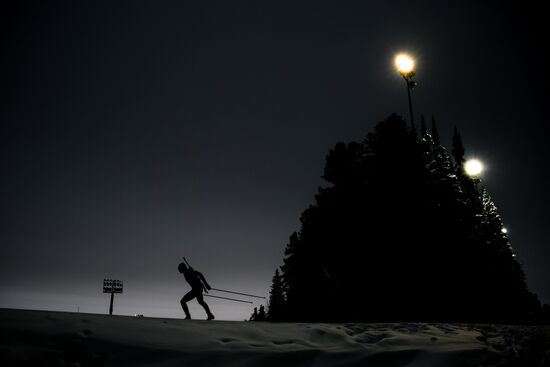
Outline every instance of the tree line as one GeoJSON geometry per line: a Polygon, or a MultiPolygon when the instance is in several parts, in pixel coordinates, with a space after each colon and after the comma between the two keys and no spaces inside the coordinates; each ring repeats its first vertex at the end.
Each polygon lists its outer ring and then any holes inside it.
{"type": "Polygon", "coordinates": [[[349,321],[375,322],[390,321],[501,322],[526,321],[541,313],[541,306],[536,295],[529,291],[524,272],[511,245],[498,210],[487,189],[479,186],[479,179],[468,176],[464,169],[465,151],[460,134],[455,127],[451,153],[441,144],[434,119],[430,130],[422,117],[420,131],[408,125],[402,117],[393,114],[376,125],[362,142],[338,143],[327,153],[323,177],[328,186],[319,188],[314,203],[300,214],[301,229],[290,236],[282,265],[273,278],[266,318],[272,321],[320,321],[324,322],[349,321]]]}

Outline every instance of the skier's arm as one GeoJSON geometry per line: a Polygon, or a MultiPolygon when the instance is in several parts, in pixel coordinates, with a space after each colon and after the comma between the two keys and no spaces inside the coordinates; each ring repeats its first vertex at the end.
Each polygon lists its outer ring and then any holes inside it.
{"type": "Polygon", "coordinates": [[[207,282],[205,278],[202,273],[198,272],[198,275],[201,281],[207,290],[210,290],[211,288],[209,284],[207,282]]]}

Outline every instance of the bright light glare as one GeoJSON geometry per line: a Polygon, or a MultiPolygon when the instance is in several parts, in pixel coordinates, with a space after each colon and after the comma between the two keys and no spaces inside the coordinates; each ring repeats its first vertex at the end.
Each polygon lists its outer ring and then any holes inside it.
{"type": "Polygon", "coordinates": [[[504,228],[504,226],[501,230],[502,233],[504,234],[508,233],[508,232],[507,228],[504,228]]]}
{"type": "Polygon", "coordinates": [[[470,159],[465,163],[464,168],[466,172],[469,176],[476,177],[480,175],[483,170],[483,165],[479,160],[475,159],[470,159]]]}
{"type": "Polygon", "coordinates": [[[401,74],[407,74],[413,71],[415,64],[415,62],[413,58],[407,54],[403,53],[402,54],[398,54],[395,58],[395,64],[398,70],[401,74]]]}

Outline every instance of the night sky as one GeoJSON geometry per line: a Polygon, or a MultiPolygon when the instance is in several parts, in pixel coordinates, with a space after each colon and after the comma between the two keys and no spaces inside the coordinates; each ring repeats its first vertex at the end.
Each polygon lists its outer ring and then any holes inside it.
{"type": "MultiPolygon", "coordinates": [[[[487,166],[482,182],[489,190],[501,212],[513,246],[525,270],[529,286],[545,302],[550,303],[549,155],[547,102],[548,62],[541,56],[549,41],[543,29],[542,9],[497,1],[373,1],[251,2],[219,1],[37,2],[18,1],[1,7],[0,207],[0,307],[107,313],[109,296],[100,293],[104,276],[124,280],[125,293],[115,297],[115,313],[183,318],[179,300],[189,288],[176,268],[183,255],[216,287],[267,296],[273,272],[282,263],[284,248],[290,234],[299,228],[299,214],[314,201],[328,150],[339,141],[361,140],[375,124],[394,112],[407,116],[406,88],[393,66],[393,55],[404,50],[416,56],[418,86],[412,95],[417,119],[422,111],[429,121],[434,114],[443,142],[449,146],[454,125],[461,131],[468,157],[479,157],[487,166]]],[[[252,305],[207,299],[218,319],[242,320],[250,315],[252,305]]],[[[190,306],[193,317],[204,318],[204,313],[194,300],[190,306]]]]}

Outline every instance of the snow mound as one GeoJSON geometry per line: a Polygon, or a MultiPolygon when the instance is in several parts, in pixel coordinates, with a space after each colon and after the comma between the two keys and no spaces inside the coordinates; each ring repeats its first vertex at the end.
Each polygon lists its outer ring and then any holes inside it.
{"type": "Polygon", "coordinates": [[[388,324],[328,324],[204,321],[54,312],[0,309],[0,365],[8,366],[239,366],[423,366],[550,366],[550,326],[513,326],[495,325],[400,323],[388,324]]]}

